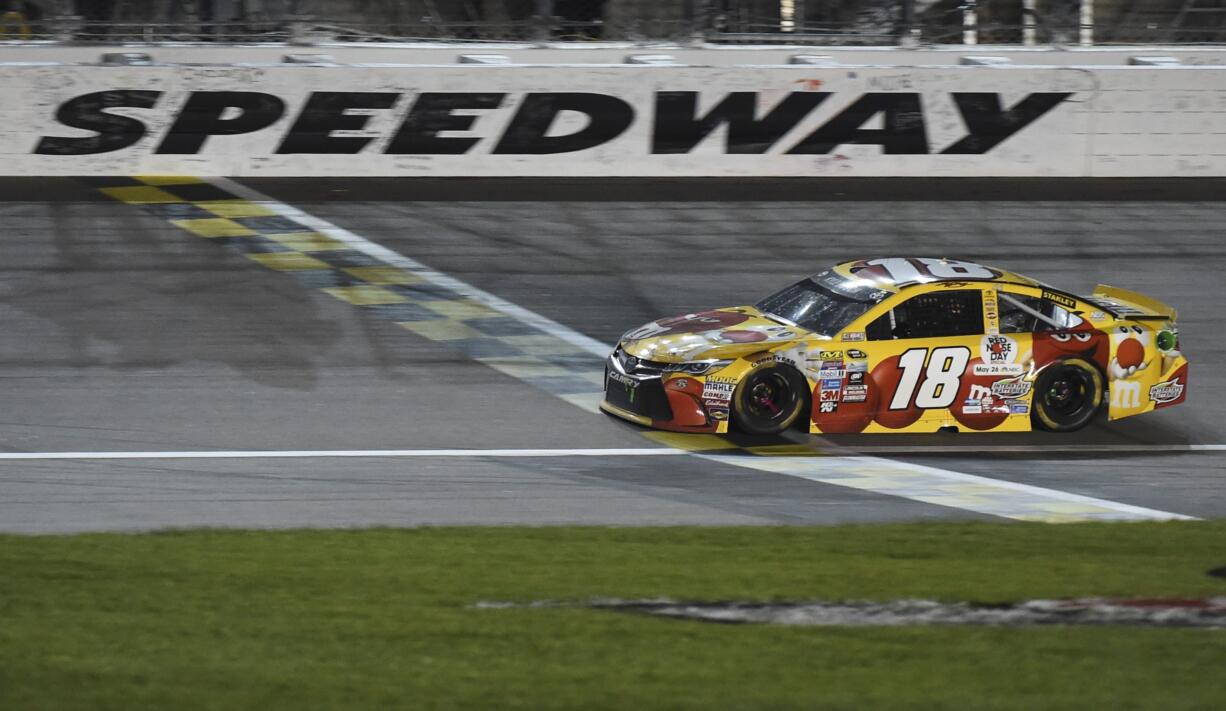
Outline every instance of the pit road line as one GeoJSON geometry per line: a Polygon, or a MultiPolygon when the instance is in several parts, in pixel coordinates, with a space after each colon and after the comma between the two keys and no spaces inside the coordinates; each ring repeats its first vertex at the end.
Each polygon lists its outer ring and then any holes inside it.
{"type": "MultiPolygon", "coordinates": [[[[1092,520],[1160,520],[1192,518],[1187,516],[1036,487],[1021,488],[994,479],[860,455],[854,449],[839,447],[818,450],[806,445],[774,453],[749,451],[750,456],[732,456],[703,450],[736,448],[721,437],[695,436],[660,437],[647,433],[652,440],[724,464],[854,488],[948,507],[1021,520],[1060,522],[1092,520]]],[[[331,223],[230,180],[214,178],[201,181],[320,234],[395,269],[411,272],[412,276],[552,337],[559,348],[577,349],[602,359],[612,348],[549,319],[448,276],[331,223]]],[[[572,404],[590,410],[601,400],[600,392],[582,393],[532,382],[530,375],[517,372],[514,365],[472,356],[477,360],[543,389],[572,404]]],[[[178,225],[203,237],[219,237],[230,233],[217,233],[215,225],[226,220],[178,220],[178,225]],[[190,223],[204,223],[205,230],[191,229],[190,223]]],[[[168,202],[168,196],[140,187],[131,201],[124,198],[122,192],[113,191],[106,193],[124,202],[168,202]]],[[[568,370],[581,381],[594,376],[576,365],[553,365],[554,370],[568,370]]],[[[358,306],[368,303],[362,290],[351,299],[337,294],[335,288],[329,292],[358,306]]],[[[423,336],[445,342],[450,336],[414,328],[423,336]]],[[[155,176],[141,181],[153,187],[161,183],[155,176]]],[[[309,261],[325,266],[321,254],[309,261]]],[[[250,234],[246,228],[234,236],[250,234]]]]}

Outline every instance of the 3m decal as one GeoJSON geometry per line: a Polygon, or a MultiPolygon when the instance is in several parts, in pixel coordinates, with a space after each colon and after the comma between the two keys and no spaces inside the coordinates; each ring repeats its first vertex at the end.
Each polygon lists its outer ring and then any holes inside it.
{"type": "MultiPolygon", "coordinates": [[[[387,155],[462,155],[484,140],[493,155],[542,155],[576,152],[598,147],[623,135],[640,118],[632,103],[616,95],[591,92],[427,92],[410,96],[399,92],[314,91],[301,99],[254,91],[190,91],[182,103],[166,104],[167,92],[118,87],[70,98],[54,109],[54,121],[62,126],[95,133],[84,137],[44,136],[32,151],[43,155],[88,155],[128,149],[140,141],[152,126],[168,125],[154,152],[173,155],[197,154],[208,150],[209,137],[248,134],[272,128],[280,133],[265,142],[275,154],[356,154],[378,143],[387,155]],[[343,134],[369,130],[371,115],[348,113],[390,111],[406,105],[386,136],[343,134]],[[555,125],[562,114],[586,115],[587,123],[573,132],[558,133],[555,125]],[[510,114],[509,119],[484,115],[495,110],[510,114]],[[495,126],[506,126],[500,136],[491,135],[495,126]],[[117,108],[131,111],[136,116],[113,113],[117,108]]],[[[1017,133],[1070,97],[1069,93],[1032,93],[1005,111],[998,93],[952,93],[950,97],[962,117],[968,135],[935,152],[928,139],[926,102],[944,100],[911,92],[873,92],[852,97],[843,108],[784,152],[793,155],[829,154],[840,145],[862,144],[879,146],[883,154],[983,154],[1017,133]],[[881,128],[865,128],[877,121],[881,128]]],[[[698,91],[659,91],[644,112],[650,114],[650,152],[661,155],[689,153],[720,127],[726,127],[723,154],[765,154],[820,106],[841,97],[827,92],[793,91],[761,114],[763,93],[731,91],[700,116],[698,91]]]]}
{"type": "Polygon", "coordinates": [[[963,347],[945,347],[932,350],[930,359],[927,348],[913,348],[899,356],[898,365],[901,375],[899,382],[889,406],[889,410],[906,410],[911,408],[914,399],[914,407],[921,409],[940,409],[949,407],[955,401],[961,376],[965,371],[971,357],[971,349],[963,347]]]}

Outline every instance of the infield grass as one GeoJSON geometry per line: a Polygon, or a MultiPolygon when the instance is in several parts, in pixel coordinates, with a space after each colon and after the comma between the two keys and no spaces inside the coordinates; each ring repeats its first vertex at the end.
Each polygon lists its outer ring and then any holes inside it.
{"type": "Polygon", "coordinates": [[[1217,709],[1226,697],[1226,631],[1121,627],[796,628],[702,623],[583,608],[473,609],[475,601],[585,600],[602,597],[708,600],[885,600],[914,597],[987,602],[1074,596],[1198,597],[1226,595],[1226,580],[1205,573],[1226,564],[1226,522],[1062,525],[966,523],[794,528],[451,528],[400,530],[252,532],[205,530],[138,535],[0,536],[0,709],[499,709],[1217,709]]]}

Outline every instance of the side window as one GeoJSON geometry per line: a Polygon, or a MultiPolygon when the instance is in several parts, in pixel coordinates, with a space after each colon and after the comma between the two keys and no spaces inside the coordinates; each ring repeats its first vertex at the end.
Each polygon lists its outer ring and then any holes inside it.
{"type": "Polygon", "coordinates": [[[865,330],[869,340],[878,340],[943,337],[981,334],[983,330],[983,317],[981,291],[976,289],[936,292],[918,295],[909,299],[875,321],[865,330]]]}
{"type": "Polygon", "coordinates": [[[1042,313],[1042,300],[1036,297],[1006,292],[1000,292],[999,304],[1000,308],[999,325],[1000,333],[1030,333],[1035,331],[1040,322],[1035,314],[1042,313]]]}
{"type": "Polygon", "coordinates": [[[1039,323],[1037,330],[1042,331],[1057,330],[1057,324],[1060,329],[1072,329],[1079,325],[1083,321],[1080,317],[1064,308],[1044,299],[1043,304],[1043,313],[1056,323],[1039,323]]]}
{"type": "Polygon", "coordinates": [[[1050,300],[1007,292],[1000,292],[1000,333],[1023,333],[1070,329],[1074,328],[1083,322],[1080,317],[1050,300]]]}

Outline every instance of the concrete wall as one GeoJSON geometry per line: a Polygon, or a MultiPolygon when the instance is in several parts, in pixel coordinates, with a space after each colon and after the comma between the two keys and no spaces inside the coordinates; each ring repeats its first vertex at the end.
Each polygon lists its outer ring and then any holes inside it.
{"type": "Polygon", "coordinates": [[[8,65],[0,68],[0,130],[0,175],[198,174],[209,175],[647,176],[1226,176],[1226,68],[853,67],[517,66],[165,66],[131,67],[8,65]]]}

